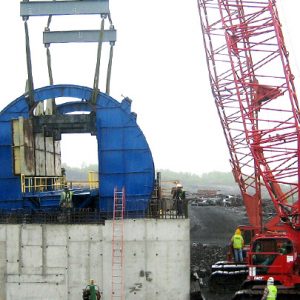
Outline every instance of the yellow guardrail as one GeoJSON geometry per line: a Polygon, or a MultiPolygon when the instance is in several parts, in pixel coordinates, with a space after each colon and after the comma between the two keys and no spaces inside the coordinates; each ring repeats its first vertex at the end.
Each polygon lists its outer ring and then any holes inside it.
{"type": "Polygon", "coordinates": [[[91,171],[88,173],[88,177],[89,187],[91,189],[95,189],[99,187],[99,176],[98,172],[91,171]]]}
{"type": "Polygon", "coordinates": [[[43,177],[27,176],[21,173],[21,187],[22,193],[29,192],[37,192],[57,190],[63,189],[65,185],[67,185],[72,188],[77,187],[85,187],[90,189],[94,189],[98,188],[99,184],[98,172],[92,171],[88,173],[88,181],[73,181],[65,182],[65,176],[43,177]]]}
{"type": "Polygon", "coordinates": [[[65,180],[63,176],[48,177],[44,177],[28,176],[21,174],[21,187],[22,193],[29,192],[38,192],[54,190],[58,190],[63,188],[65,183],[65,180]]]}

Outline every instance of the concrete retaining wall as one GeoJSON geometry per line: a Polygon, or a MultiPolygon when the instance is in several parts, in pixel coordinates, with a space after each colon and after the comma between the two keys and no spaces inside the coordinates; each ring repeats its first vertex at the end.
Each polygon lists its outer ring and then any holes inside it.
{"type": "MultiPolygon", "coordinates": [[[[40,299],[59,300],[76,300],[82,299],[82,290],[88,283],[93,278],[103,294],[101,300],[111,299],[112,237],[112,221],[107,221],[105,225],[0,225],[0,300],[36,300],[40,299]]],[[[139,220],[125,220],[124,248],[125,252],[125,287],[126,299],[160,299],[185,300],[189,299],[190,277],[189,273],[190,265],[189,220],[184,219],[166,220],[139,219],[139,220]]]]}

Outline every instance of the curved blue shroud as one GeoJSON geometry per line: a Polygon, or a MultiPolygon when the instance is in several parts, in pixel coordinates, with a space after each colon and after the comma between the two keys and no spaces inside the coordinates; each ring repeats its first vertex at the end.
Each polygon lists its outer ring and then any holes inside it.
{"type": "MultiPolygon", "coordinates": [[[[126,98],[120,103],[111,97],[103,93],[99,93],[94,107],[96,114],[96,136],[98,144],[99,186],[99,197],[98,208],[102,211],[112,211],[113,205],[113,192],[115,187],[121,189],[124,185],[126,192],[126,211],[145,211],[153,191],[154,183],[154,166],[151,152],[144,135],[136,122],[136,115],[130,111],[131,101],[126,98]]],[[[24,208],[24,200],[21,190],[20,176],[13,173],[13,157],[12,120],[20,117],[29,118],[29,107],[27,102],[26,95],[22,95],[7,106],[0,114],[0,208],[24,208]]],[[[88,101],[92,94],[92,88],[74,85],[53,85],[34,90],[34,98],[36,103],[47,99],[69,97],[80,99],[79,101],[67,102],[57,106],[58,112],[62,114],[81,111],[91,111],[93,107],[88,101]]]]}

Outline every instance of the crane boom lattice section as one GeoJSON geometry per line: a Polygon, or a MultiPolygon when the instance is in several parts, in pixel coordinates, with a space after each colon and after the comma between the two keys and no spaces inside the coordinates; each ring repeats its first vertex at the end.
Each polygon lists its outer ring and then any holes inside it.
{"type": "Polygon", "coordinates": [[[202,30],[207,63],[212,91],[219,116],[229,150],[233,175],[240,188],[243,197],[250,223],[255,226],[260,226],[261,222],[261,195],[260,187],[261,185],[253,156],[249,147],[245,133],[243,121],[243,116],[241,112],[240,103],[238,102],[236,89],[227,48],[227,43],[224,34],[224,29],[222,25],[222,19],[219,12],[219,5],[218,0],[206,1],[208,0],[198,0],[198,5],[202,30]]]}
{"type": "Polygon", "coordinates": [[[250,1],[238,0],[198,0],[199,8],[204,36],[212,87],[229,146],[233,148],[233,160],[241,169],[240,176],[244,178],[262,178],[280,216],[287,217],[291,220],[299,214],[298,202],[299,180],[299,107],[288,58],[288,53],[285,46],[275,0],[250,1]]]}

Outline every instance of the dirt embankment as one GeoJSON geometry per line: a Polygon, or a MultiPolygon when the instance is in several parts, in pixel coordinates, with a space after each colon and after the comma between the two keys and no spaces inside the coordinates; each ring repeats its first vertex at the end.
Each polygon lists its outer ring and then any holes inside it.
{"type": "MultiPolygon", "coordinates": [[[[190,206],[189,208],[191,251],[191,270],[196,269],[203,279],[204,286],[203,291],[206,300],[221,300],[230,299],[232,295],[219,295],[208,292],[207,287],[208,278],[211,272],[211,265],[218,261],[225,260],[228,245],[233,234],[237,226],[248,224],[248,221],[244,206],[231,207],[215,206],[190,206]]],[[[264,205],[264,217],[267,218],[273,213],[272,204],[267,201],[267,205],[264,205]]]]}
{"type": "Polygon", "coordinates": [[[243,224],[247,224],[247,217],[242,206],[238,207],[208,206],[190,206],[189,209],[190,224],[191,228],[190,234],[191,246],[191,270],[197,270],[198,274],[202,277],[204,286],[202,290],[206,300],[213,300],[230,299],[232,295],[219,295],[208,292],[207,283],[211,270],[211,265],[218,261],[227,259],[226,258],[227,247],[234,232],[237,226],[243,224]]]}

